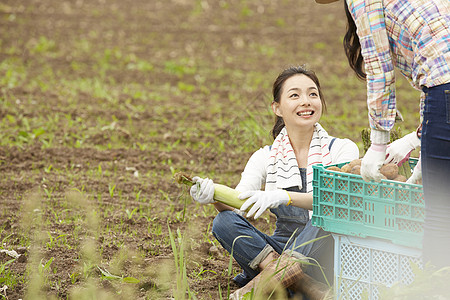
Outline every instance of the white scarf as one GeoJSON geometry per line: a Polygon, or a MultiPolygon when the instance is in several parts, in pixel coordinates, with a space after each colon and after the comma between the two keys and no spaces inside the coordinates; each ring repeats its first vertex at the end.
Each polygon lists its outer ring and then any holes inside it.
{"type": "MultiPolygon", "coordinates": [[[[267,175],[266,180],[266,190],[271,190],[280,189],[297,186],[301,189],[303,184],[301,179],[300,172],[295,154],[290,142],[285,126],[275,139],[271,148],[267,175]]],[[[320,163],[326,166],[332,164],[331,156],[329,150],[329,141],[332,139],[319,123],[316,122],[308,153],[307,178],[307,184],[306,189],[308,193],[312,192],[313,188],[312,189],[313,170],[312,166],[320,163]]]]}

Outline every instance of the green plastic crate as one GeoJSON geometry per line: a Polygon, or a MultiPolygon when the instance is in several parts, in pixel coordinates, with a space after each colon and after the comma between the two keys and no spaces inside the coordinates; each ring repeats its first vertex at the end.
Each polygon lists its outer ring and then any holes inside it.
{"type": "MultiPolygon", "coordinates": [[[[314,165],[313,170],[313,207],[312,224],[330,232],[353,236],[382,238],[397,244],[421,249],[422,245],[423,229],[425,210],[422,186],[389,180],[383,180],[379,183],[364,181],[360,175],[350,174],[336,171],[332,171],[321,165],[314,165]]],[[[412,168],[416,165],[417,160],[411,159],[410,164],[412,168]]],[[[346,163],[335,165],[341,167],[346,163]]]]}

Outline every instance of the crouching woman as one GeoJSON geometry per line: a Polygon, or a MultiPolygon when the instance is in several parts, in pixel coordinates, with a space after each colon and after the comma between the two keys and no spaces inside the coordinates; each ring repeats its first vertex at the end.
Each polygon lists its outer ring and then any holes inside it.
{"type": "Polygon", "coordinates": [[[250,158],[242,174],[241,179],[235,189],[241,192],[238,198],[247,199],[239,210],[213,201],[214,188],[212,179],[194,178],[199,183],[191,188],[190,193],[193,199],[203,204],[213,203],[219,212],[213,223],[213,235],[242,268],[242,272],[233,279],[241,287],[231,295],[231,299],[239,299],[252,290],[267,293],[278,287],[291,293],[301,293],[311,299],[322,299],[329,295],[327,280],[332,283],[333,275],[333,241],[330,235],[319,228],[312,226],[309,213],[312,209],[313,198],[312,189],[313,171],[312,166],[316,164],[329,165],[353,160],[359,157],[359,150],[355,143],[347,139],[341,139],[330,136],[318,122],[322,115],[325,105],[318,78],[314,72],[301,67],[291,67],[281,72],[273,84],[273,96],[272,109],[277,118],[271,133],[275,142],[256,151],[250,158]],[[274,233],[270,235],[257,230],[245,217],[257,218],[268,208],[277,217],[274,233]]]}

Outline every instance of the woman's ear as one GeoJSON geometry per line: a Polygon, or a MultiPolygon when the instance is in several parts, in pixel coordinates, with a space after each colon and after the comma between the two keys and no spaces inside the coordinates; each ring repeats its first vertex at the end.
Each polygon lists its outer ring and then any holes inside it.
{"type": "Polygon", "coordinates": [[[279,116],[277,117],[282,117],[282,115],[279,108],[279,103],[278,103],[274,101],[273,101],[271,105],[273,111],[275,115],[279,116]]]}

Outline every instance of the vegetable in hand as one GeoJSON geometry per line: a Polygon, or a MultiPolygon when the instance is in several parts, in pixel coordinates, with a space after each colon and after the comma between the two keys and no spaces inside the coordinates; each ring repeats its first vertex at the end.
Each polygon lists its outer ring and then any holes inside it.
{"type": "MultiPolygon", "coordinates": [[[[225,204],[235,208],[239,209],[245,201],[238,198],[240,192],[225,185],[219,184],[214,183],[214,194],[213,198],[214,200],[225,204]]],[[[177,182],[181,184],[185,184],[189,186],[196,184],[193,179],[185,173],[180,172],[176,173],[174,177],[177,182]]]]}

